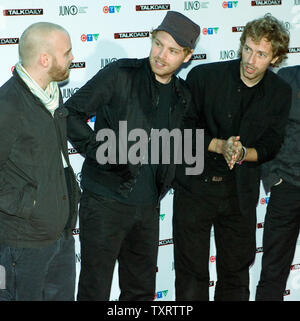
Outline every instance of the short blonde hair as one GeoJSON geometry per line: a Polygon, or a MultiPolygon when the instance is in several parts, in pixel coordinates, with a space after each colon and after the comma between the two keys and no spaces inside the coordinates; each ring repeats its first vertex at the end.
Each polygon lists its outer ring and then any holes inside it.
{"type": "MultiPolygon", "coordinates": [[[[193,49],[189,47],[183,47],[183,49],[185,57],[189,54],[192,53],[193,49]]],[[[151,38],[152,40],[155,39],[156,35],[158,34],[156,33],[160,30],[153,30],[149,33],[151,34],[151,38]]]]}

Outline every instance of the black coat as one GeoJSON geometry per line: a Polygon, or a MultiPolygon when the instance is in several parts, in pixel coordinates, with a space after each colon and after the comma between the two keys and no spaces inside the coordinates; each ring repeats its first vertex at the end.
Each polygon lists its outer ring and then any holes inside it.
{"type": "Polygon", "coordinates": [[[274,159],[262,165],[262,178],[266,191],[269,191],[272,186],[281,178],[291,184],[300,187],[300,164],[299,160],[300,150],[300,66],[289,66],[291,67],[286,67],[279,70],[278,75],[288,82],[292,88],[292,102],[287,125],[285,131],[285,136],[283,144],[279,152],[274,159]]]}
{"type": "Polygon", "coordinates": [[[5,244],[15,247],[43,247],[58,239],[68,224],[69,236],[76,223],[79,196],[80,191],[68,159],[66,131],[66,122],[67,110],[63,107],[61,98],[60,107],[55,110],[54,118],[51,114],[36,96],[34,96],[15,70],[12,77],[0,88],[0,135],[1,139],[0,150],[0,244],[5,244]],[[70,194],[68,192],[62,160],[61,150],[67,162],[70,180],[70,194]]]}
{"type": "MultiPolygon", "coordinates": [[[[241,212],[247,212],[248,208],[256,207],[259,196],[260,178],[260,164],[273,159],[279,150],[283,141],[284,131],[288,116],[291,100],[291,87],[272,71],[267,70],[259,88],[259,92],[241,119],[239,136],[242,143],[245,147],[254,147],[258,152],[258,162],[245,162],[241,165],[235,165],[235,175],[241,212]]],[[[223,119],[228,127],[232,125],[232,119],[229,111],[231,104],[240,105],[241,99],[236,79],[239,74],[240,59],[235,61],[220,62],[201,65],[194,67],[187,76],[187,82],[190,87],[195,103],[195,108],[189,110],[186,122],[188,127],[204,128],[205,132],[204,143],[204,163],[214,161],[213,153],[208,151],[209,144],[214,137],[218,138],[218,124],[215,116],[219,113],[223,114],[223,119]]],[[[188,176],[182,175],[182,167],[179,168],[178,184],[193,194],[200,193],[197,182],[202,176],[188,176]]],[[[229,137],[221,137],[225,140],[229,137]]]]}
{"type": "MultiPolygon", "coordinates": [[[[69,111],[68,122],[68,136],[77,150],[86,156],[82,170],[82,185],[88,184],[90,190],[97,194],[100,185],[123,196],[127,196],[134,186],[141,165],[123,164],[108,164],[102,165],[97,162],[96,157],[97,148],[101,144],[96,141],[96,135],[100,129],[112,129],[116,134],[118,142],[119,121],[127,121],[127,131],[138,128],[145,130],[149,138],[153,126],[159,97],[153,72],[151,70],[148,57],[143,59],[121,59],[108,65],[101,70],[64,104],[69,111]],[[86,123],[86,119],[96,113],[96,119],[93,131],[86,123]]],[[[184,110],[191,100],[191,95],[184,82],[175,76],[171,106],[169,114],[169,129],[179,128],[184,110]]],[[[170,187],[175,174],[175,164],[160,166],[156,179],[160,199],[170,187]]]]}

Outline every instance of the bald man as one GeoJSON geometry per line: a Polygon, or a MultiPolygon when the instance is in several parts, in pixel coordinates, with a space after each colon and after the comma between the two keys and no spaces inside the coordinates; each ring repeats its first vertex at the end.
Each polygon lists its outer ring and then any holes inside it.
{"type": "Polygon", "coordinates": [[[57,82],[68,78],[70,65],[73,58],[70,38],[66,30],[56,24],[41,22],[29,26],[21,36],[19,44],[19,61],[16,65],[12,76],[0,89],[0,135],[1,139],[0,146],[0,301],[5,300],[31,301],[36,300],[74,300],[75,282],[75,255],[72,231],[76,222],[78,202],[80,192],[68,159],[66,132],[66,120],[67,112],[63,106],[61,94],[57,82]]]}

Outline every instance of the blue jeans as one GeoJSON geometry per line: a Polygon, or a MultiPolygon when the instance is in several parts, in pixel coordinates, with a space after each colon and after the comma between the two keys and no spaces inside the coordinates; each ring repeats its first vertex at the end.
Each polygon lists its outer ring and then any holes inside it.
{"type": "Polygon", "coordinates": [[[72,236],[67,239],[63,234],[61,238],[49,246],[42,248],[15,248],[4,245],[0,245],[0,301],[73,301],[75,289],[75,254],[74,239],[72,236]]]}

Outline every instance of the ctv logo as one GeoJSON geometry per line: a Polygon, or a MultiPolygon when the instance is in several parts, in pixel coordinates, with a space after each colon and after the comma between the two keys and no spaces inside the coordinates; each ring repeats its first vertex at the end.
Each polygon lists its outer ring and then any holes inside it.
{"type": "Polygon", "coordinates": [[[262,223],[257,223],[257,229],[264,228],[264,222],[260,222],[262,223]]]}
{"type": "Polygon", "coordinates": [[[222,7],[225,8],[236,8],[238,4],[238,1],[225,1],[222,3],[222,7]]]}
{"type": "Polygon", "coordinates": [[[168,291],[169,290],[162,290],[164,291],[160,291],[156,293],[155,292],[154,300],[159,299],[163,299],[161,298],[167,297],[168,291]]]}
{"type": "Polygon", "coordinates": [[[219,27],[211,27],[209,28],[202,28],[202,33],[205,35],[213,35],[218,33],[219,27]]]}
{"type": "Polygon", "coordinates": [[[266,198],[261,198],[260,203],[261,204],[263,205],[268,204],[269,200],[270,197],[264,197],[266,198]]]}
{"type": "Polygon", "coordinates": [[[160,220],[163,221],[166,215],[167,214],[160,214],[160,220]]]}
{"type": "Polygon", "coordinates": [[[84,42],[88,42],[97,41],[99,36],[99,34],[82,34],[81,37],[81,41],[84,42]]]}
{"type": "Polygon", "coordinates": [[[120,12],[120,10],[121,6],[104,6],[103,9],[103,11],[105,14],[110,13],[120,12]]]}
{"type": "Polygon", "coordinates": [[[90,117],[87,121],[89,123],[95,122],[96,120],[96,116],[94,116],[90,117]]]}
{"type": "Polygon", "coordinates": [[[212,263],[216,262],[217,256],[216,255],[214,256],[210,256],[210,259],[209,259],[211,263],[212,263]]]}

